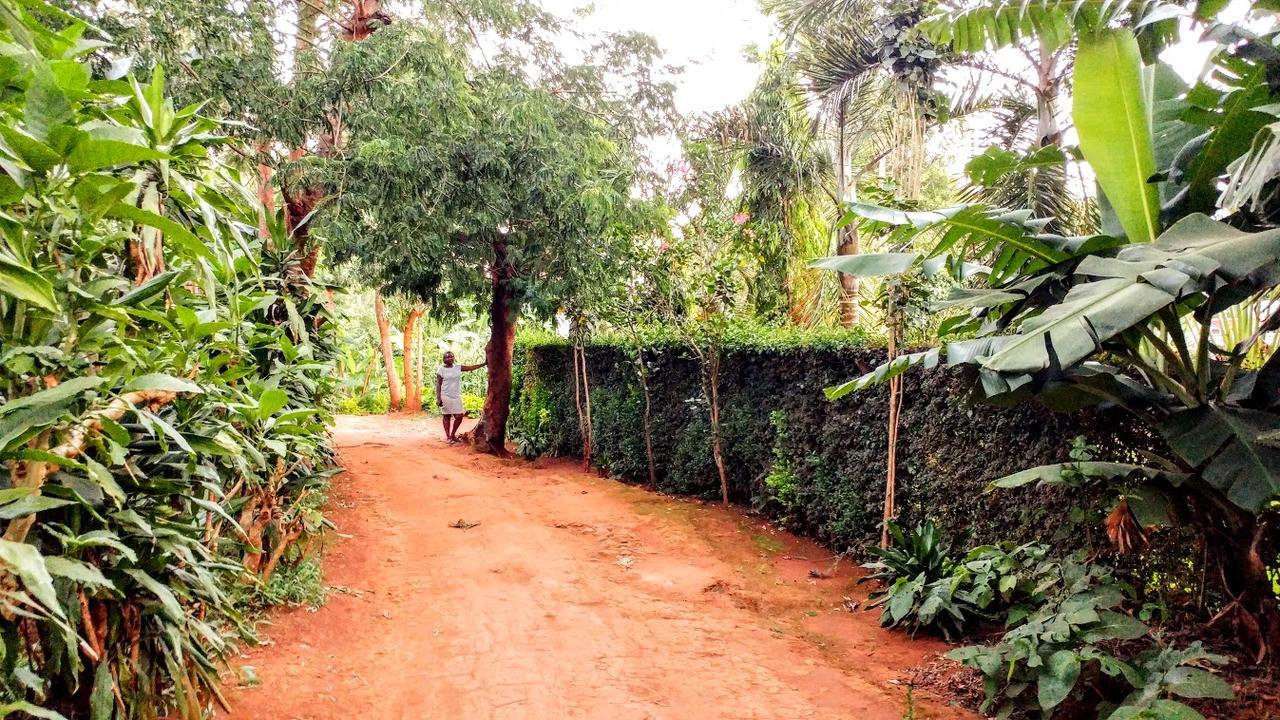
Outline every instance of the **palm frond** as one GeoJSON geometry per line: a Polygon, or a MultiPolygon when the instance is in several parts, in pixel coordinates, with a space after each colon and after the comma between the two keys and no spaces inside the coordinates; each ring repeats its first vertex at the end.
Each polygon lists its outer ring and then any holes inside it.
{"type": "Polygon", "coordinates": [[[845,96],[867,75],[876,69],[880,62],[879,46],[875,37],[867,26],[844,25],[819,37],[806,39],[799,54],[799,67],[810,81],[810,89],[821,98],[845,96]]]}
{"type": "Polygon", "coordinates": [[[880,5],[872,0],[762,0],[761,4],[766,14],[776,17],[786,38],[792,39],[801,35],[828,31],[834,25],[845,25],[856,18],[867,17],[880,5]]]}
{"type": "Polygon", "coordinates": [[[1013,46],[1026,39],[1038,39],[1051,51],[1069,43],[1076,33],[1100,28],[1119,22],[1139,27],[1185,14],[1184,10],[1175,5],[1157,0],[998,0],[989,4],[956,12],[946,12],[928,19],[918,27],[936,45],[950,45],[955,52],[967,53],[1013,46]]]}

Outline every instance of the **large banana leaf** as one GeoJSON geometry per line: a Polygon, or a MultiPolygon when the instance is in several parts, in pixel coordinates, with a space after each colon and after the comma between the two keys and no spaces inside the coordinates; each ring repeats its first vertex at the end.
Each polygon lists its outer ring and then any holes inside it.
{"type": "Polygon", "coordinates": [[[1093,354],[1103,342],[1126,330],[1176,300],[1176,296],[1139,278],[1108,278],[1075,286],[1061,302],[1022,323],[1018,335],[994,354],[980,361],[983,368],[1000,373],[1027,373],[1045,369],[1051,366],[1068,367],[1093,354]]]}
{"type": "Polygon", "coordinates": [[[1157,170],[1152,140],[1151,108],[1144,83],[1141,55],[1133,31],[1113,28],[1081,37],[1075,61],[1073,116],[1084,155],[1094,170],[1101,188],[1131,242],[1147,242],[1159,235],[1159,190],[1150,180],[1157,170]]]}
{"type": "Polygon", "coordinates": [[[837,386],[826,388],[824,392],[828,400],[836,400],[854,392],[887,382],[891,379],[900,375],[918,364],[928,369],[938,366],[940,354],[938,348],[899,356],[879,366],[871,372],[837,386]]]}
{"type": "Polygon", "coordinates": [[[1193,467],[1201,468],[1201,475],[1206,482],[1225,493],[1232,502],[1252,512],[1259,512],[1271,501],[1280,495],[1280,449],[1267,442],[1266,436],[1280,426],[1280,415],[1262,411],[1216,405],[1207,405],[1175,413],[1160,427],[1167,443],[1180,457],[1193,467]]]}
{"type": "MultiPolygon", "coordinates": [[[[860,218],[879,227],[888,227],[890,244],[908,246],[921,236],[930,239],[933,245],[924,257],[932,260],[946,255],[990,260],[990,267],[982,270],[990,272],[992,283],[999,283],[1021,271],[1038,269],[1071,258],[1075,239],[1042,234],[1042,229],[1049,219],[1034,219],[1028,210],[1008,211],[979,205],[957,206],[937,211],[919,211],[911,212],[864,203],[853,203],[848,206],[850,220],[860,218]]],[[[972,264],[954,263],[953,272],[961,276],[976,267],[972,264]]]]}
{"type": "Polygon", "coordinates": [[[1115,259],[1092,255],[1079,264],[1076,275],[1099,279],[1075,285],[1062,300],[1020,324],[1017,335],[989,355],[978,360],[984,368],[995,372],[1023,374],[1055,366],[1067,368],[1098,350],[1105,341],[1139,323],[1163,307],[1189,294],[1202,291],[1232,296],[1235,284],[1244,284],[1251,290],[1259,277],[1268,279],[1280,272],[1280,229],[1257,233],[1245,233],[1199,214],[1183,219],[1153,243],[1123,247],[1115,259]]]}
{"type": "Polygon", "coordinates": [[[832,270],[860,277],[872,277],[898,275],[907,271],[920,258],[918,253],[862,253],[864,254],[835,256],[818,259],[811,263],[812,268],[832,270]]]}

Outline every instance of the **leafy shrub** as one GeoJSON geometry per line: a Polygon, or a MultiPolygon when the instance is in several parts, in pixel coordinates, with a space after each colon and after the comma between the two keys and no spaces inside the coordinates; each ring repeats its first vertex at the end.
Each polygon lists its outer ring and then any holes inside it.
{"type": "Polygon", "coordinates": [[[758,509],[776,505],[774,514],[784,526],[791,526],[794,522],[793,515],[796,510],[798,500],[796,490],[797,479],[793,466],[794,461],[786,448],[787,438],[786,416],[783,411],[775,410],[770,413],[770,422],[774,429],[773,461],[764,479],[764,489],[755,504],[758,509]]]}
{"type": "Polygon", "coordinates": [[[1145,638],[1150,632],[1144,623],[1119,609],[1126,598],[1126,587],[1116,582],[1111,569],[1070,559],[1052,564],[1053,572],[1045,572],[1033,590],[1029,612],[1012,612],[1008,620],[1010,628],[994,646],[970,646],[951,651],[947,656],[983,673],[986,696],[982,711],[994,710],[998,717],[1007,717],[1018,711],[1038,711],[1047,719],[1060,706],[1079,707],[1098,695],[1105,678],[1136,688],[1109,718],[1200,718],[1198,713],[1166,696],[1230,698],[1231,690],[1219,678],[1188,664],[1198,661],[1221,662],[1225,659],[1204,653],[1198,644],[1184,650],[1156,647],[1137,653],[1131,663],[1116,655],[1121,643],[1145,638]]]}
{"type": "MultiPolygon", "coordinates": [[[[878,389],[830,402],[822,390],[848,377],[851,368],[876,365],[883,357],[875,338],[847,331],[780,329],[734,326],[727,329],[721,372],[721,423],[732,498],[755,503],[773,518],[842,550],[875,542],[880,532],[886,437],[887,393],[878,389]],[[770,414],[785,415],[785,432],[780,434],[770,414]],[[786,503],[779,500],[776,488],[785,488],[786,503]]],[[[980,492],[991,481],[1032,464],[1065,460],[1071,438],[1085,434],[1104,459],[1125,454],[1124,427],[1117,423],[1097,423],[1092,416],[1064,416],[1029,408],[975,412],[966,402],[963,379],[944,368],[915,374],[905,385],[899,453],[899,505],[908,526],[931,516],[943,529],[971,528],[975,539],[986,542],[1004,538],[1029,539],[1044,523],[1009,507],[1066,513],[1072,498],[1028,487],[998,497],[980,492]]],[[[709,496],[718,493],[716,470],[711,456],[708,408],[701,398],[696,364],[680,341],[652,328],[643,328],[652,402],[651,425],[658,489],[675,494],[709,496]]],[[[594,406],[611,409],[594,415],[594,462],[626,482],[649,482],[643,439],[639,382],[627,338],[596,334],[587,351],[594,406]]],[[[551,453],[581,455],[569,344],[550,334],[526,334],[519,336],[513,419],[536,417],[533,408],[547,408],[552,416],[551,453]]]]}
{"type": "Polygon", "coordinates": [[[327,594],[319,561],[314,558],[307,558],[292,566],[285,567],[275,573],[258,588],[257,603],[266,606],[284,605],[316,608],[323,605],[327,594]]]}
{"type": "Polygon", "coordinates": [[[881,559],[866,566],[876,572],[861,580],[880,580],[888,583],[887,587],[871,592],[869,607],[882,607],[881,627],[904,627],[914,636],[920,629],[933,628],[949,638],[962,631],[971,616],[962,596],[958,596],[959,582],[952,574],[955,562],[949,557],[950,545],[942,541],[934,524],[928,521],[905,535],[895,523],[891,523],[891,531],[899,545],[888,549],[871,548],[869,552],[881,559]]]}
{"type": "MultiPolygon", "coordinates": [[[[462,402],[464,410],[469,416],[478,416],[483,410],[485,400],[484,395],[475,394],[468,392],[464,392],[462,398],[462,402]]],[[[435,397],[432,397],[433,402],[435,397]]]]}
{"type": "Polygon", "coordinates": [[[541,456],[547,451],[549,444],[549,438],[546,432],[546,427],[550,419],[550,412],[543,408],[537,417],[532,429],[525,423],[511,425],[511,433],[516,451],[519,456],[527,460],[533,460],[541,456]]]}
{"type": "Polygon", "coordinates": [[[962,557],[952,553],[953,543],[929,520],[905,533],[897,522],[890,521],[889,528],[895,545],[887,549],[872,548],[867,551],[878,559],[863,566],[873,572],[860,581],[881,581],[886,586],[871,593],[871,607],[882,607],[881,622],[883,627],[906,627],[913,635],[921,629],[936,630],[948,638],[961,634],[971,622],[979,619],[996,620],[1006,611],[1013,620],[1021,619],[1042,602],[1046,581],[1056,572],[1057,562],[1049,558],[1049,547],[1039,544],[1014,545],[1008,542],[974,548],[962,557]]]}
{"type": "Polygon", "coordinates": [[[325,526],[317,505],[331,473],[324,404],[333,386],[331,318],[303,273],[281,217],[268,218],[269,243],[258,237],[254,192],[212,159],[219,151],[218,124],[166,99],[163,73],[157,70],[149,83],[94,79],[82,57],[89,43],[80,24],[52,33],[23,9],[31,4],[0,0],[7,83],[0,105],[6,159],[0,180],[0,520],[6,521],[0,551],[0,708],[33,714],[30,703],[70,717],[148,717],[200,718],[218,683],[218,671],[236,641],[253,636],[237,589],[272,576],[293,546],[325,526]]]}

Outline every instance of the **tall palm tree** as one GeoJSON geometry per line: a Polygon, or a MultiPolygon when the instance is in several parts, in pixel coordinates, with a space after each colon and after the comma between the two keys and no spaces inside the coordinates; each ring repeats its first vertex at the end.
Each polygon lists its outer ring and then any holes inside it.
{"type": "Polygon", "coordinates": [[[709,116],[701,129],[732,155],[732,163],[741,173],[742,193],[736,204],[750,224],[742,234],[745,254],[759,259],[748,281],[749,296],[758,317],[775,322],[787,319],[802,325],[811,321],[819,304],[821,276],[807,267],[809,261],[828,254],[825,192],[832,186],[832,164],[807,108],[808,98],[780,43],[760,54],[765,69],[753,90],[740,106],[709,116]]]}
{"type": "MultiPolygon", "coordinates": [[[[918,0],[900,0],[889,4],[860,0],[766,0],[764,8],[779,19],[785,34],[796,49],[796,61],[818,103],[818,123],[829,139],[835,173],[833,198],[838,210],[856,196],[857,164],[865,170],[874,166],[896,182],[906,200],[919,198],[924,156],[924,135],[928,120],[935,115],[934,77],[941,62],[929,41],[911,30],[924,18],[924,4],[918,0]]],[[[858,284],[855,276],[841,273],[841,323],[852,327],[858,316],[858,284]]],[[[836,238],[836,254],[858,254],[860,242],[856,227],[845,225],[836,238]]]]}

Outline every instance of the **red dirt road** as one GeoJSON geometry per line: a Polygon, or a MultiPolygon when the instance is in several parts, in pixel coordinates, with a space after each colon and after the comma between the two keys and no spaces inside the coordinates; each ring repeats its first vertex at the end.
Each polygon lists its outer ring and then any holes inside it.
{"type": "MultiPolygon", "coordinates": [[[[865,598],[846,562],[829,578],[811,578],[808,572],[831,570],[831,552],[732,511],[659,495],[580,472],[567,461],[500,460],[444,445],[438,424],[414,419],[342,417],[335,435],[347,473],[334,480],[330,511],[341,535],[331,543],[323,562],[330,597],[323,609],[281,611],[263,631],[269,644],[249,650],[236,664],[254,666],[261,685],[227,690],[235,712],[223,717],[242,719],[555,719],[567,718],[707,720],[781,719],[900,720],[906,708],[906,687],[892,683],[904,669],[933,658],[946,647],[878,629],[875,612],[844,611],[842,597],[865,598]],[[480,524],[467,530],[449,527],[458,520],[480,524]]],[[[972,717],[917,695],[917,718],[972,717]]]]}

